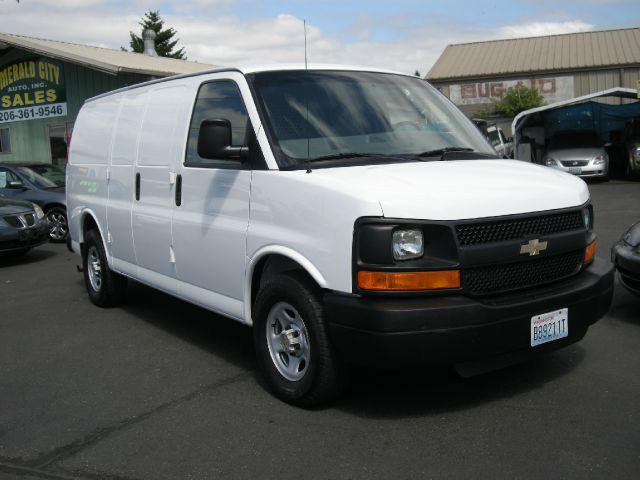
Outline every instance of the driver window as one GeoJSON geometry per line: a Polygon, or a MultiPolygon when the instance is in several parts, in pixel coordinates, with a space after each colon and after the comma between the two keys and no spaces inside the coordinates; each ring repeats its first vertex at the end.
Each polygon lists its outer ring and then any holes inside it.
{"type": "Polygon", "coordinates": [[[241,168],[237,161],[225,159],[205,159],[199,156],[197,150],[198,136],[200,132],[200,127],[203,121],[215,119],[226,119],[230,121],[232,132],[232,146],[243,146],[246,142],[246,136],[249,119],[239,89],[233,81],[225,80],[221,81],[215,81],[203,84],[199,89],[190,125],[185,163],[186,166],[197,167],[224,167],[241,168]]]}

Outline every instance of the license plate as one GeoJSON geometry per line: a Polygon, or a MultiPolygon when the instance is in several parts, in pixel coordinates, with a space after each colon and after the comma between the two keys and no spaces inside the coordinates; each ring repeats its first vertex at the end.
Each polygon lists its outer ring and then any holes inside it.
{"type": "Polygon", "coordinates": [[[531,346],[533,347],[568,336],[568,308],[564,308],[555,311],[534,316],[531,319],[531,346]]]}
{"type": "Polygon", "coordinates": [[[582,174],[582,168],[578,167],[569,167],[569,173],[576,175],[582,174]]]}

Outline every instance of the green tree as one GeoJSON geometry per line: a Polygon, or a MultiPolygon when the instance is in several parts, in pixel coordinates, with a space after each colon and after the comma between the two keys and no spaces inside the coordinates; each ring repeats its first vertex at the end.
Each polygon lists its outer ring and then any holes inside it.
{"type": "Polygon", "coordinates": [[[501,100],[494,103],[494,108],[497,113],[509,116],[514,116],[523,111],[544,105],[544,98],[536,88],[529,88],[522,85],[519,85],[506,93],[501,100]]]}
{"type": "MultiPolygon", "coordinates": [[[[180,39],[172,40],[177,33],[175,29],[171,28],[163,29],[164,22],[160,17],[159,11],[155,11],[149,10],[144,16],[139,23],[143,31],[147,29],[151,29],[156,33],[155,44],[155,49],[159,56],[167,57],[185,60],[187,59],[184,46],[174,51],[179,40],[180,39]]],[[[130,31],[130,44],[132,51],[139,53],[144,53],[144,45],[142,37],[130,31]]]]}

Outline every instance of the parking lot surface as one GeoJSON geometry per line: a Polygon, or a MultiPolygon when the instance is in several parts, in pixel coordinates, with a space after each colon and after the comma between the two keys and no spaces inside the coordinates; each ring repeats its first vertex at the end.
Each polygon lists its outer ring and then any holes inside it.
{"type": "MultiPolygon", "coordinates": [[[[47,244],[18,259],[0,260],[0,479],[143,479],[276,478],[280,479],[439,478],[637,478],[640,465],[640,301],[617,284],[611,312],[592,327],[583,341],[546,357],[467,379],[445,368],[393,372],[357,371],[343,399],[317,410],[301,410],[278,401],[264,391],[257,376],[250,329],[138,284],[130,284],[125,307],[105,310],[93,306],[87,298],[81,274],[75,269],[80,259],[60,245],[47,244]]],[[[595,210],[599,257],[609,258],[610,247],[630,224],[640,219],[640,183],[615,181],[590,185],[595,210]]]]}

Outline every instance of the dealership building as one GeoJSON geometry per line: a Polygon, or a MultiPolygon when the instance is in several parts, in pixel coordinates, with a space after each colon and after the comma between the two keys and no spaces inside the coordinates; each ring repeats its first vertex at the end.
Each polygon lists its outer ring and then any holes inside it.
{"type": "MultiPolygon", "coordinates": [[[[623,29],[468,43],[447,46],[425,78],[446,95],[467,114],[471,116],[502,97],[506,91],[518,85],[537,88],[548,104],[586,95],[616,87],[637,88],[637,83],[640,78],[640,28],[623,29]]],[[[626,101],[618,98],[609,98],[602,101],[614,104],[626,101]]]]}
{"type": "Polygon", "coordinates": [[[3,33],[0,33],[0,161],[22,161],[61,164],[66,162],[67,147],[78,112],[86,99],[119,88],[171,75],[191,73],[214,68],[210,65],[157,56],[153,46],[153,32],[146,33],[146,52],[142,54],[3,33]]]}

